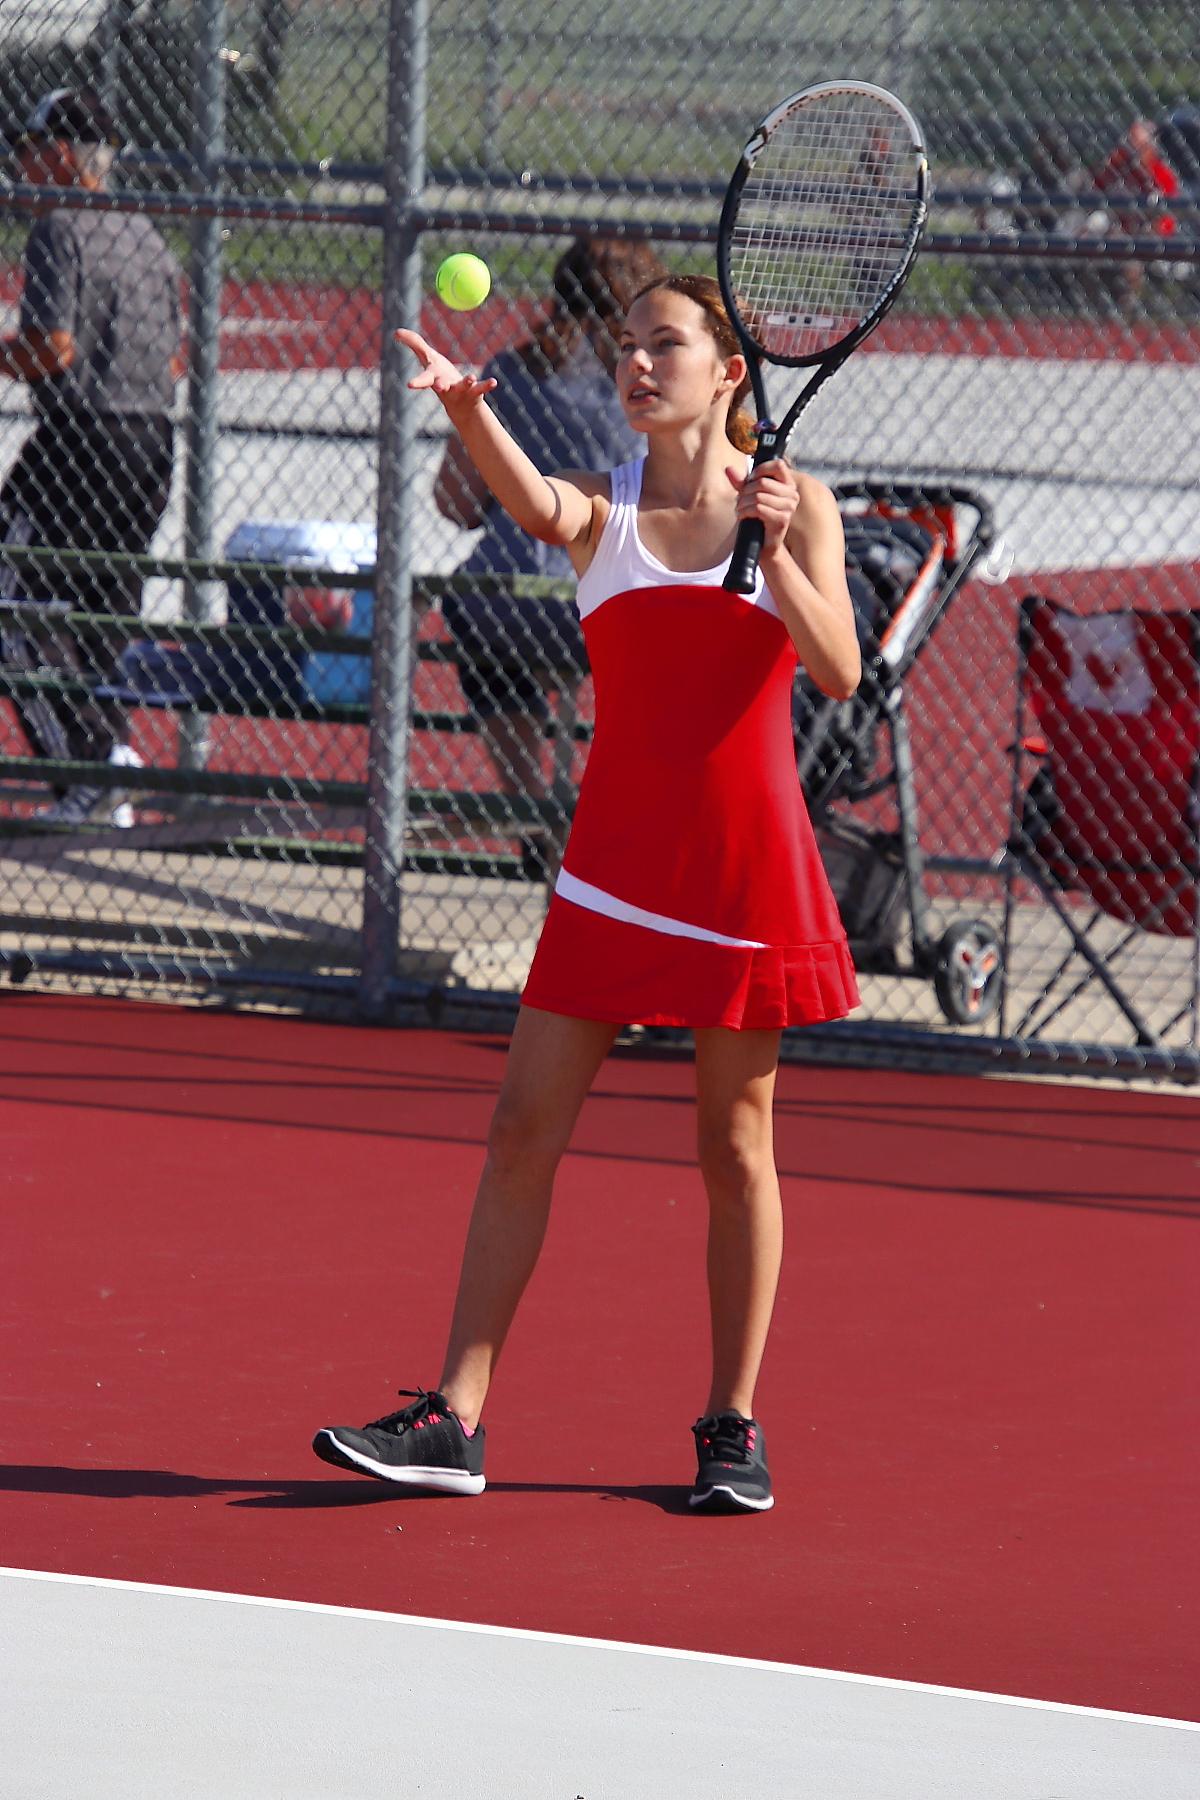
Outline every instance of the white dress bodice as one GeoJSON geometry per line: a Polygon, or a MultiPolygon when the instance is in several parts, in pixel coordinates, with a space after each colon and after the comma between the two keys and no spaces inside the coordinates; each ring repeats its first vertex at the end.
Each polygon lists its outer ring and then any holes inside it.
{"type": "MultiPolygon", "coordinates": [[[[615,467],[610,471],[611,495],[609,513],[594,558],[577,583],[576,602],[582,619],[614,595],[642,588],[660,588],[667,585],[720,587],[730,559],[711,569],[680,571],[669,569],[644,547],[638,529],[638,512],[645,456],[615,467]]],[[[755,590],[739,598],[779,618],[779,611],[760,571],[756,571],[755,590]]]]}

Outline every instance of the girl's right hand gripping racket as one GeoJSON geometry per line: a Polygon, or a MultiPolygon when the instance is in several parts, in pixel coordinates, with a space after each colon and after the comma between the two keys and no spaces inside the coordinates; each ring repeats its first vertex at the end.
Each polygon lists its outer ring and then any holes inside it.
{"type": "MultiPolygon", "coordinates": [[[[928,170],[920,129],[907,109],[887,91],[863,82],[833,81],[807,88],[775,107],[748,142],[725,197],[718,238],[718,275],[724,302],[747,359],[758,419],[754,466],[783,455],[794,423],[815,393],[881,320],[897,297],[914,263],[928,208],[928,170]],[[762,370],[763,360],[782,366],[816,369],[778,427],[770,420],[762,370]]],[[[738,593],[752,592],[765,530],[760,520],[742,519],[723,587],[738,593]]]]}

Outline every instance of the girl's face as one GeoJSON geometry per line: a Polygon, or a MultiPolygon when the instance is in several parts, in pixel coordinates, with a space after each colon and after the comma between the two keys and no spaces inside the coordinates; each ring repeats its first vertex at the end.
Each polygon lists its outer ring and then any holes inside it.
{"type": "Polygon", "coordinates": [[[636,430],[649,433],[694,424],[710,415],[715,407],[727,412],[729,398],[746,372],[742,356],[725,359],[707,326],[702,308],[686,296],[659,289],[636,300],[621,331],[616,380],[619,396],[629,424],[636,430]]]}

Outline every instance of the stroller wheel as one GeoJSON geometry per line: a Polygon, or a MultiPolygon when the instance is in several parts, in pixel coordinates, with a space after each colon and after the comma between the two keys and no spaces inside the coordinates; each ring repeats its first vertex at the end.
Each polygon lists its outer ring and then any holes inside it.
{"type": "Polygon", "coordinates": [[[937,1000],[946,1019],[956,1025],[981,1024],[993,1016],[999,1004],[1001,991],[1002,957],[1000,942],[991,928],[979,920],[961,919],[953,922],[940,940],[934,972],[934,986],[937,1000]]]}

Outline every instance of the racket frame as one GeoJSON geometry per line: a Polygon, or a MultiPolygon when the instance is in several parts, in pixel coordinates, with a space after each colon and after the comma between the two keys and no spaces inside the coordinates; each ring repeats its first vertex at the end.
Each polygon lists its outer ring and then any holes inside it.
{"type": "MultiPolygon", "coordinates": [[[[875,84],[842,79],[815,84],[786,98],[767,115],[746,144],[725,194],[718,230],[717,276],[725,309],[746,359],[756,409],[754,467],[784,455],[797,419],[821,387],[886,316],[901,291],[916,260],[929,209],[929,171],[923,136],[913,115],[893,94],[875,84]],[[910,132],[916,164],[916,198],[903,255],[873,309],[842,339],[822,350],[797,357],[771,354],[760,346],[744,324],[739,311],[729,269],[730,246],[745,182],[779,122],[800,102],[838,93],[866,94],[885,103],[899,115],[910,132]],[[769,416],[762,366],[765,361],[781,367],[815,367],[815,372],[792,403],[781,424],[775,424],[769,416]]],[[[741,520],[733,554],[723,585],[729,591],[752,593],[765,530],[761,520],[741,520]]]]}

